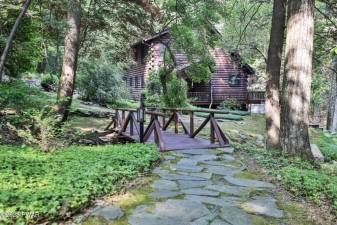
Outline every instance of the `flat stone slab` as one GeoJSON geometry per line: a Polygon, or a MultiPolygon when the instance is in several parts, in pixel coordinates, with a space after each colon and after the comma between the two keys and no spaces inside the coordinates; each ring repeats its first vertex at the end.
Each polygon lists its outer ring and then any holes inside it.
{"type": "Polygon", "coordinates": [[[149,195],[152,197],[157,198],[173,198],[178,196],[182,194],[181,192],[166,190],[158,190],[160,191],[153,192],[149,195]]]}
{"type": "Polygon", "coordinates": [[[209,185],[205,187],[205,189],[217,191],[231,195],[238,196],[245,196],[249,194],[249,189],[245,187],[231,186],[225,185],[221,185],[217,184],[219,185],[209,185]]]}
{"type": "Polygon", "coordinates": [[[231,225],[233,224],[227,223],[227,222],[220,219],[214,219],[216,220],[212,221],[210,225],[231,225]]]}
{"type": "Polygon", "coordinates": [[[240,198],[232,197],[213,197],[203,196],[191,195],[186,195],[184,199],[196,202],[201,202],[201,203],[213,205],[222,207],[229,206],[236,206],[240,205],[240,198]]]}
{"type": "Polygon", "coordinates": [[[171,160],[175,160],[177,158],[173,156],[170,156],[164,155],[164,159],[167,161],[171,160]]]}
{"type": "Polygon", "coordinates": [[[230,176],[226,176],[224,177],[226,181],[233,185],[246,187],[263,188],[274,188],[274,186],[273,184],[261,181],[253,180],[249,179],[245,179],[235,178],[230,176]]]}
{"type": "Polygon", "coordinates": [[[187,175],[197,177],[199,177],[204,178],[208,180],[212,178],[212,173],[204,172],[200,172],[198,173],[188,173],[184,175],[187,175]]]}
{"type": "Polygon", "coordinates": [[[221,151],[228,154],[230,154],[234,153],[234,150],[236,150],[232,147],[226,147],[221,151]]]}
{"type": "Polygon", "coordinates": [[[189,150],[181,150],[176,153],[181,153],[191,155],[216,155],[217,153],[218,152],[207,149],[193,149],[189,150]]]}
{"type": "Polygon", "coordinates": [[[138,207],[134,210],[131,213],[128,220],[129,224],[134,225],[181,225],[185,225],[199,218],[211,214],[207,207],[200,203],[192,202],[194,201],[182,200],[170,199],[164,202],[158,202],[151,211],[144,205],[138,207]]]}
{"type": "Polygon", "coordinates": [[[160,179],[162,180],[156,180],[151,186],[152,188],[160,190],[178,190],[178,186],[176,182],[168,180],[160,179]]]}
{"type": "Polygon", "coordinates": [[[196,220],[189,224],[190,225],[209,225],[211,220],[212,222],[216,216],[217,218],[218,214],[218,210],[214,211],[216,212],[213,212],[210,214],[206,216],[200,218],[196,220]]]}
{"type": "Polygon", "coordinates": [[[235,225],[250,225],[253,223],[248,215],[248,214],[238,208],[230,206],[226,206],[221,209],[221,213],[219,214],[222,219],[230,224],[235,225]]]}
{"type": "Polygon", "coordinates": [[[236,160],[233,156],[229,155],[221,155],[221,157],[220,158],[226,161],[232,161],[236,160]]]}
{"type": "Polygon", "coordinates": [[[207,179],[199,177],[191,176],[187,175],[171,174],[159,174],[163,179],[172,180],[181,180],[198,181],[203,181],[207,180],[207,179]]]}
{"type": "Polygon", "coordinates": [[[91,214],[94,216],[96,216],[101,217],[107,220],[113,220],[121,218],[124,214],[121,208],[117,205],[110,205],[108,206],[102,207],[96,210],[91,214]]]}
{"type": "Polygon", "coordinates": [[[228,176],[233,176],[233,175],[242,171],[242,169],[233,168],[229,167],[219,166],[207,166],[206,169],[208,172],[219,175],[228,176]]]}
{"type": "Polygon", "coordinates": [[[217,160],[218,158],[218,156],[214,155],[194,155],[196,156],[192,156],[191,159],[196,161],[199,162],[208,161],[217,160]]]}
{"type": "Polygon", "coordinates": [[[250,213],[254,213],[254,214],[272,217],[277,218],[281,218],[285,215],[283,215],[283,211],[279,210],[276,204],[277,200],[271,197],[255,197],[253,200],[246,202],[241,205],[244,210],[250,213]]]}
{"type": "Polygon", "coordinates": [[[226,165],[226,161],[220,160],[222,161],[218,160],[215,160],[217,161],[204,161],[201,163],[206,165],[221,166],[225,166],[226,165]]]}
{"type": "Polygon", "coordinates": [[[180,188],[182,189],[193,188],[203,187],[214,184],[212,182],[208,180],[200,181],[183,180],[179,180],[177,181],[178,183],[180,188]]]}
{"type": "Polygon", "coordinates": [[[175,171],[190,172],[201,172],[204,168],[204,167],[193,165],[183,165],[175,164],[177,165],[172,164],[170,168],[175,171]]]}
{"type": "Polygon", "coordinates": [[[199,161],[197,161],[193,159],[188,158],[184,158],[180,160],[179,160],[177,164],[177,165],[186,166],[196,166],[198,162],[199,161]]]}
{"type": "Polygon", "coordinates": [[[185,189],[181,190],[182,193],[190,195],[205,196],[207,196],[216,197],[220,195],[220,193],[216,191],[213,191],[201,188],[192,188],[190,189],[185,189]]]}

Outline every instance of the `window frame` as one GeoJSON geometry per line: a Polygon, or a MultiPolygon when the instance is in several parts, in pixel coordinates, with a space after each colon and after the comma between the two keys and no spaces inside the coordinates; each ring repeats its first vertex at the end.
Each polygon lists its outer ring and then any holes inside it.
{"type": "Polygon", "coordinates": [[[228,83],[230,87],[239,87],[241,84],[241,79],[240,74],[230,74],[228,78],[228,83]],[[232,82],[234,78],[232,77],[235,77],[235,81],[234,83],[232,82]]]}

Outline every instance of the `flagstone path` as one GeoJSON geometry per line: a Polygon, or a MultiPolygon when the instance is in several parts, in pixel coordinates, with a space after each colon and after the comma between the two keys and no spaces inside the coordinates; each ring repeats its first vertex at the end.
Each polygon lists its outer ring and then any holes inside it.
{"type": "MultiPolygon", "coordinates": [[[[154,169],[153,173],[157,175],[159,179],[155,180],[151,185],[153,192],[149,194],[151,198],[156,199],[154,204],[149,204],[145,203],[137,206],[126,215],[127,223],[131,225],[246,225],[255,224],[259,217],[274,224],[281,225],[284,212],[277,208],[277,200],[273,198],[271,193],[274,191],[274,185],[263,181],[257,180],[237,178],[240,173],[246,169],[244,165],[232,156],[233,149],[228,148],[224,150],[209,150],[205,149],[195,150],[186,150],[164,154],[165,161],[158,167],[154,169]]],[[[92,215],[102,217],[114,224],[112,221],[117,220],[122,217],[124,213],[119,205],[115,204],[99,208],[93,211],[92,215]]]]}

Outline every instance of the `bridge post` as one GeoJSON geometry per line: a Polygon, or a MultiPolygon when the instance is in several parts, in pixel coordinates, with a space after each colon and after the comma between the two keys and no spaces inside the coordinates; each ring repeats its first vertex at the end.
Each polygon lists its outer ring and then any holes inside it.
{"type": "Polygon", "coordinates": [[[194,112],[192,111],[189,112],[190,118],[190,130],[189,135],[192,139],[192,136],[194,132],[194,112]]]}
{"type": "MultiPolygon", "coordinates": [[[[210,125],[210,140],[212,144],[215,143],[215,135],[214,126],[211,122],[210,125]]],[[[210,113],[210,117],[212,122],[212,117],[213,119],[215,114],[214,113],[210,113]]]]}
{"type": "Polygon", "coordinates": [[[114,128],[118,128],[118,118],[119,120],[118,116],[119,118],[119,113],[118,109],[115,110],[114,123],[114,128]]]}
{"type": "Polygon", "coordinates": [[[179,123],[178,118],[178,114],[176,110],[174,110],[173,114],[174,112],[174,122],[175,128],[175,132],[177,135],[179,131],[178,128],[178,121],[179,123]]]}
{"type": "MultiPolygon", "coordinates": [[[[134,127],[134,123],[132,115],[130,118],[130,136],[133,136],[134,132],[133,125],[134,127]]],[[[131,116],[133,113],[131,110],[130,112],[131,116]]]]}

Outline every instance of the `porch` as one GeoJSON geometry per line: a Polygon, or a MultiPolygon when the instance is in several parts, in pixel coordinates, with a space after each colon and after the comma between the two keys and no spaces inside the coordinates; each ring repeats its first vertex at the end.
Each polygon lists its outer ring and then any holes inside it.
{"type": "Polygon", "coordinates": [[[264,102],[265,100],[265,93],[264,91],[260,91],[236,92],[230,91],[232,92],[217,93],[213,93],[212,95],[208,92],[188,92],[188,99],[192,99],[192,103],[196,105],[209,105],[212,101],[214,105],[217,105],[227,99],[235,99],[244,104],[259,104],[264,102]]]}

